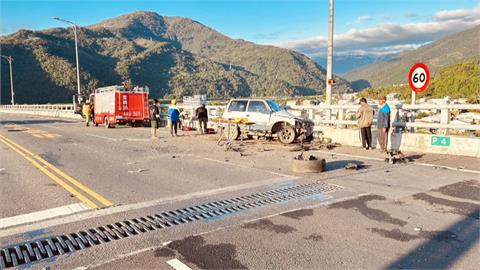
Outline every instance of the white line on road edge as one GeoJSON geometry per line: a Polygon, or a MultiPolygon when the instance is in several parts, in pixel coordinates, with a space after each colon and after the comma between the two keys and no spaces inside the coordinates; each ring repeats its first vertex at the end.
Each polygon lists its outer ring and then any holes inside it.
{"type": "Polygon", "coordinates": [[[45,228],[84,220],[128,211],[150,207],[163,205],[179,201],[192,199],[245,189],[258,187],[271,184],[275,184],[298,179],[298,177],[293,178],[274,178],[256,182],[242,184],[233,186],[229,186],[221,188],[208,190],[191,193],[165,198],[143,202],[117,206],[79,214],[46,221],[5,230],[0,230],[0,238],[7,236],[45,228]]]}
{"type": "Polygon", "coordinates": [[[27,214],[19,215],[11,217],[0,219],[0,230],[10,227],[28,223],[36,222],[48,219],[72,214],[84,211],[91,209],[83,203],[77,203],[55,208],[40,211],[27,214]]]}
{"type": "Polygon", "coordinates": [[[209,161],[215,162],[226,165],[234,166],[246,169],[252,169],[261,171],[279,176],[283,177],[296,178],[300,178],[295,176],[275,172],[260,168],[251,167],[243,165],[237,163],[227,162],[219,160],[209,158],[191,154],[188,156],[190,156],[202,159],[209,161]]]}
{"type": "MultiPolygon", "coordinates": [[[[428,163],[410,162],[406,164],[410,164],[420,166],[433,167],[446,169],[454,171],[457,171],[469,173],[480,174],[480,171],[466,169],[458,168],[442,165],[432,164],[428,163]]],[[[324,154],[335,155],[363,159],[372,160],[383,161],[386,159],[382,158],[369,157],[363,156],[355,155],[339,153],[323,151],[317,150],[318,151],[313,151],[311,152],[316,152],[324,154]]]]}
{"type": "Polygon", "coordinates": [[[193,270],[179,260],[177,259],[173,259],[165,262],[174,268],[174,269],[179,270],[193,270]]]}
{"type": "Polygon", "coordinates": [[[116,142],[120,140],[104,136],[94,134],[86,133],[84,134],[91,137],[94,137],[104,139],[111,141],[112,141],[116,142]]]}

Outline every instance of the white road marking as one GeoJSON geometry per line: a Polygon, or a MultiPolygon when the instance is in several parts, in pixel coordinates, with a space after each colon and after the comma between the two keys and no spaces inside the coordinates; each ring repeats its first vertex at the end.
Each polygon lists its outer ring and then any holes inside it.
{"type": "Polygon", "coordinates": [[[191,154],[190,156],[202,159],[209,161],[215,162],[226,165],[234,166],[246,169],[252,169],[261,171],[276,175],[278,176],[292,178],[301,178],[292,175],[282,174],[284,173],[279,173],[271,171],[264,169],[246,166],[247,165],[241,165],[241,164],[223,161],[209,158],[191,154]]]}
{"type": "Polygon", "coordinates": [[[233,186],[229,186],[221,188],[202,191],[176,196],[149,201],[117,206],[78,214],[45,221],[4,230],[0,230],[0,238],[7,236],[45,228],[80,221],[87,219],[109,215],[153,206],[158,206],[172,203],[176,201],[188,200],[191,199],[240,190],[262,186],[271,184],[275,184],[298,179],[298,177],[292,178],[283,178],[274,178],[261,181],[242,184],[233,186]]]}
{"type": "Polygon", "coordinates": [[[0,219],[0,230],[10,227],[28,223],[36,222],[48,219],[73,214],[91,209],[83,203],[76,203],[72,204],[55,208],[39,211],[27,214],[19,215],[0,219]]]}
{"type": "MultiPolygon", "coordinates": [[[[480,171],[466,169],[458,168],[442,165],[433,164],[429,163],[411,162],[406,163],[419,166],[432,167],[447,169],[453,171],[457,171],[469,173],[480,174],[480,171]]],[[[363,156],[339,153],[323,151],[316,150],[318,151],[313,151],[311,152],[316,152],[324,154],[335,155],[349,157],[361,159],[372,160],[382,161],[386,160],[383,158],[379,158],[363,156]]]]}
{"type": "Polygon", "coordinates": [[[173,259],[165,262],[174,268],[174,269],[179,270],[193,270],[179,260],[177,259],[173,259]]]}
{"type": "Polygon", "coordinates": [[[104,136],[94,134],[86,133],[84,134],[91,137],[94,137],[103,139],[116,142],[119,141],[119,140],[112,138],[104,136]]]}

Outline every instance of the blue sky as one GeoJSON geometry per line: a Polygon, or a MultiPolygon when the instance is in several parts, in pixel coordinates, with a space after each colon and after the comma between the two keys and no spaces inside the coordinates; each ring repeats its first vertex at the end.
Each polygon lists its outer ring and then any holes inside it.
{"type": "MultiPolygon", "coordinates": [[[[173,1],[130,1],[121,0],[73,1],[67,0],[45,1],[1,0],[1,8],[0,32],[3,36],[23,28],[35,30],[63,26],[50,18],[57,16],[74,21],[81,25],[89,25],[111,17],[140,10],[155,11],[161,15],[189,17],[215,29],[220,32],[234,38],[240,38],[263,44],[273,44],[298,50],[313,55],[324,48],[321,46],[311,46],[312,43],[322,41],[327,33],[329,0],[309,0],[305,1],[283,0],[265,0],[261,1],[247,0],[240,1],[228,0],[204,1],[181,0],[173,1]]],[[[460,10],[468,13],[467,15],[461,13],[454,19],[458,23],[453,25],[448,13],[446,16],[451,27],[445,31],[445,25],[424,25],[424,27],[431,27],[435,33],[426,38],[406,41],[404,45],[421,44],[439,36],[480,23],[480,18],[479,0],[394,0],[335,0],[335,31],[341,40],[342,34],[348,44],[348,35],[354,33],[363,35],[363,31],[374,31],[385,26],[401,26],[434,23],[438,23],[438,12],[452,12],[460,10]],[[467,23],[458,24],[460,17],[470,16],[469,12],[475,17],[467,23]],[[433,29],[438,26],[440,32],[433,29]]],[[[396,40],[382,46],[396,46],[396,40]]]]}

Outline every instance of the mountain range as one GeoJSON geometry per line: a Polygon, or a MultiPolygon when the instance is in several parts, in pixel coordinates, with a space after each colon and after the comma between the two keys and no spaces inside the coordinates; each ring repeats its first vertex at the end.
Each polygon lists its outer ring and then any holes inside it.
{"type": "MultiPolygon", "coordinates": [[[[130,79],[134,84],[149,85],[151,97],[178,97],[195,94],[208,94],[210,99],[228,98],[237,96],[281,96],[314,95],[322,94],[325,87],[325,70],[311,59],[300,53],[272,46],[258,45],[244,40],[232,39],[200,23],[187,18],[177,17],[165,17],[153,12],[140,11],[114,18],[92,25],[78,28],[82,92],[87,93],[100,86],[120,84],[124,80],[130,79]]],[[[72,28],[54,28],[40,31],[21,30],[13,34],[0,37],[2,55],[11,55],[14,59],[14,83],[17,103],[42,103],[69,102],[76,91],[75,48],[72,28]]],[[[334,91],[341,92],[352,91],[350,84],[337,76],[334,91]]],[[[1,74],[3,78],[8,78],[8,67],[3,60],[1,74]]],[[[8,103],[10,96],[3,90],[2,103],[8,103]]],[[[9,89],[9,80],[2,79],[2,89],[9,89]]]]}
{"type": "Polygon", "coordinates": [[[480,57],[480,25],[467,30],[446,36],[438,40],[423,46],[415,50],[403,53],[386,61],[382,61],[356,69],[344,75],[344,78],[348,79],[352,84],[352,86],[355,90],[359,90],[370,87],[376,88],[381,87],[388,87],[394,85],[403,85],[408,84],[408,74],[412,65],[418,62],[423,62],[429,67],[432,77],[435,77],[436,73],[440,70],[451,65],[463,63],[480,57]]]}

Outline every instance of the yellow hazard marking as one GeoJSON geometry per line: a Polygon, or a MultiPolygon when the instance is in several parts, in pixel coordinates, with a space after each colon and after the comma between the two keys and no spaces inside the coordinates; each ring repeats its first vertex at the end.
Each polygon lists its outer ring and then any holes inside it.
{"type": "Polygon", "coordinates": [[[48,132],[43,130],[35,129],[15,124],[8,124],[10,125],[6,125],[6,127],[12,130],[20,132],[24,132],[29,134],[33,136],[38,138],[42,138],[53,139],[57,137],[60,137],[61,135],[53,133],[48,132]]]}
{"type": "Polygon", "coordinates": [[[87,205],[92,208],[98,208],[98,206],[85,196],[80,193],[80,192],[63,181],[60,177],[69,182],[102,204],[107,207],[113,205],[113,203],[84,185],[72,177],[65,173],[42,158],[29,150],[18,144],[14,142],[10,139],[0,134],[0,141],[1,141],[8,146],[32,163],[36,167],[43,172],[53,180],[58,183],[67,190],[78,198],[87,205]],[[37,162],[41,163],[45,166],[43,166],[37,162]],[[47,170],[48,167],[51,171],[47,170]],[[56,173],[57,175],[53,174],[56,173]]]}

